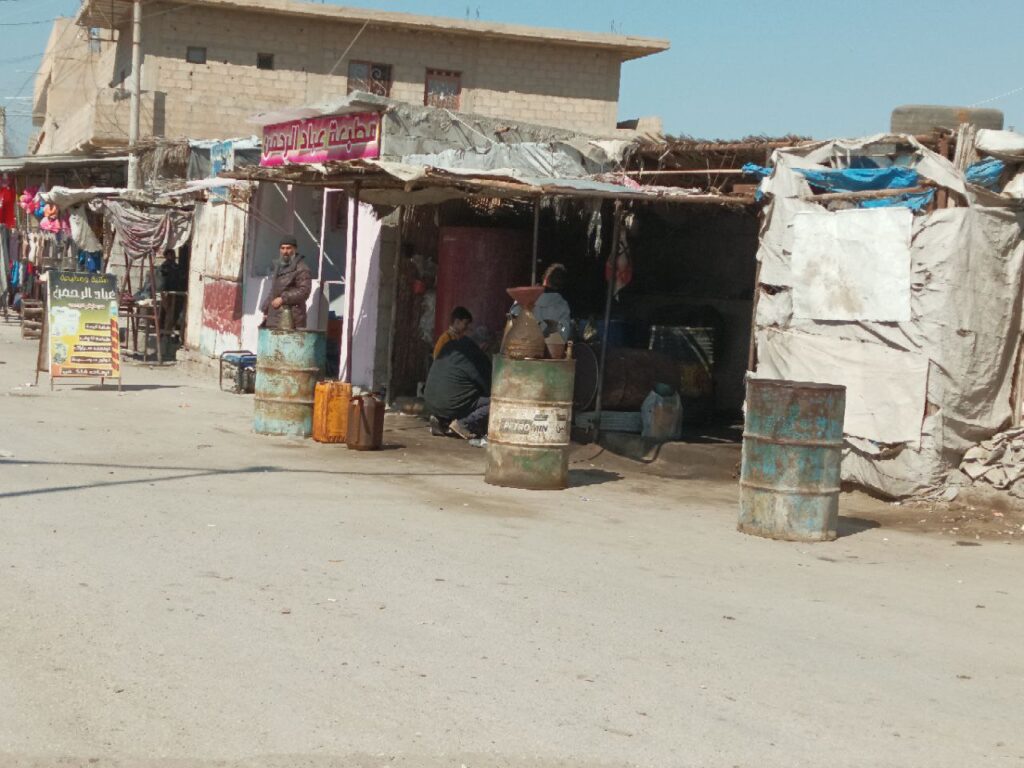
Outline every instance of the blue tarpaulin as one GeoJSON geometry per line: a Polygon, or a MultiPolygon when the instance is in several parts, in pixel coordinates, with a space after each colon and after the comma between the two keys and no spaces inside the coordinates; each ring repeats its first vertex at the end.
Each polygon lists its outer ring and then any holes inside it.
{"type": "Polygon", "coordinates": [[[859,207],[866,208],[899,207],[905,207],[918,212],[931,203],[935,195],[935,189],[930,189],[922,193],[897,195],[890,198],[882,198],[862,200],[859,207]]]}
{"type": "Polygon", "coordinates": [[[1000,160],[993,158],[989,158],[972,165],[966,170],[965,175],[968,182],[991,190],[998,191],[998,184],[1000,177],[1005,169],[1005,164],[1000,160]]]}
{"type": "Polygon", "coordinates": [[[750,162],[745,164],[741,169],[744,174],[764,178],[768,177],[772,173],[772,168],[760,166],[755,163],[750,162]]]}
{"type": "Polygon", "coordinates": [[[833,192],[847,192],[907,188],[916,186],[919,181],[919,174],[912,169],[896,166],[885,168],[868,168],[824,170],[804,169],[795,169],[800,173],[814,186],[833,192]]]}

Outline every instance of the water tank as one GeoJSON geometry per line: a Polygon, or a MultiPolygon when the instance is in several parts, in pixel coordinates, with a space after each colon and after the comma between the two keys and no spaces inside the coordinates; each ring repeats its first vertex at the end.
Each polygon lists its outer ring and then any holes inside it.
{"type": "Polygon", "coordinates": [[[914,135],[931,133],[935,128],[956,129],[962,123],[971,123],[980,128],[1003,130],[1004,116],[1000,110],[938,105],[905,105],[894,108],[891,117],[891,129],[893,133],[914,135]]]}
{"type": "Polygon", "coordinates": [[[475,325],[486,325],[494,334],[500,334],[504,328],[506,313],[512,303],[505,290],[510,287],[529,285],[531,274],[532,233],[525,231],[478,227],[442,227],[440,231],[434,332],[435,338],[448,329],[452,308],[462,305],[472,313],[475,325]]]}

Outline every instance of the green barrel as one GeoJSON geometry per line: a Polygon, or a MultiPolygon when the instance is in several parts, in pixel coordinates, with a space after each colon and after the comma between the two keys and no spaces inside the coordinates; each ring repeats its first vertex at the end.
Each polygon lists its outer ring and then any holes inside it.
{"type": "Polygon", "coordinates": [[[837,533],[845,402],[845,386],[760,379],[751,379],[747,381],[745,423],[742,455],[739,530],[754,535],[794,541],[835,540],[837,533]]]}
{"type": "Polygon", "coordinates": [[[568,487],[568,463],[576,360],[513,360],[497,354],[494,359],[488,433],[487,464],[484,481],[493,485],[534,490],[559,490],[568,487]]]}
{"type": "Polygon", "coordinates": [[[326,357],[326,341],[323,332],[296,330],[274,330],[263,328],[259,330],[255,384],[255,406],[253,428],[255,432],[262,434],[306,437],[311,435],[315,385],[324,373],[326,357]]]}

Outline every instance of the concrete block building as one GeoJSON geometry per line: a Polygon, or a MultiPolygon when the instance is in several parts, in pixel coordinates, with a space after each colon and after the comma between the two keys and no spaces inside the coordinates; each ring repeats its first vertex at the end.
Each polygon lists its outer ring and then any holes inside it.
{"type": "MultiPolygon", "coordinates": [[[[185,3],[142,0],[142,137],[225,138],[253,133],[249,119],[254,113],[317,103],[359,90],[412,103],[605,135],[616,130],[621,66],[624,62],[668,49],[667,41],[618,35],[585,33],[364,10],[286,0],[189,0],[185,3]]],[[[35,152],[70,152],[127,143],[128,91],[131,74],[132,6],[130,0],[85,0],[76,19],[57,22],[37,82],[34,107],[35,152]]]]}

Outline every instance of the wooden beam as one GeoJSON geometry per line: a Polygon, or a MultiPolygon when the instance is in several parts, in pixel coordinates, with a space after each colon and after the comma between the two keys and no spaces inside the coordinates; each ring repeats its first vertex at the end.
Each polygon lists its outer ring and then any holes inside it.
{"type": "Polygon", "coordinates": [[[803,196],[803,200],[821,203],[835,201],[873,199],[879,199],[904,195],[921,194],[935,187],[928,185],[923,185],[907,188],[899,188],[880,190],[870,190],[854,192],[827,193],[803,196]]]}
{"type": "Polygon", "coordinates": [[[677,176],[692,175],[701,176],[724,175],[754,175],[748,174],[741,169],[701,169],[697,170],[689,169],[670,170],[662,169],[657,170],[650,170],[628,171],[625,175],[632,176],[677,176]]]}

